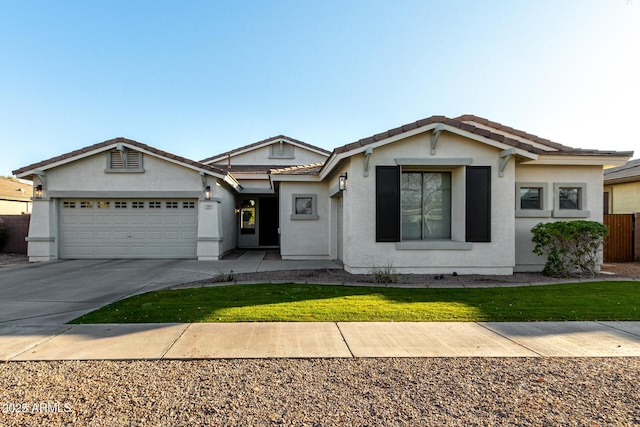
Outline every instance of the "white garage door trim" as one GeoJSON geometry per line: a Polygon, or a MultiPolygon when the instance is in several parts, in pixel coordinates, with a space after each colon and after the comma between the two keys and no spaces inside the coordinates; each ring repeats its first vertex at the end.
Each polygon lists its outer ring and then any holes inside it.
{"type": "Polygon", "coordinates": [[[196,258],[198,207],[198,199],[126,199],[63,199],[59,201],[60,223],[60,259],[96,258],[196,258]]]}

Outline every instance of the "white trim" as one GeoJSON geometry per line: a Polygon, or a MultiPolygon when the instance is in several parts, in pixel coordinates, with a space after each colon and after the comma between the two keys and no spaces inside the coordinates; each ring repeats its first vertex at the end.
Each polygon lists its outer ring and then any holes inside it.
{"type": "Polygon", "coordinates": [[[396,165],[407,166],[439,166],[450,167],[465,166],[470,165],[474,162],[472,158],[395,158],[396,165]]]}
{"type": "Polygon", "coordinates": [[[556,155],[542,154],[535,160],[525,161],[527,165],[576,165],[599,166],[620,166],[625,165],[630,156],[610,156],[588,155],[556,155]]]}
{"type": "Polygon", "coordinates": [[[78,199],[83,198],[94,198],[98,199],[119,198],[142,198],[146,199],[155,198],[171,199],[176,198],[184,198],[197,199],[201,198],[201,191],[62,191],[54,190],[49,192],[49,198],[74,198],[78,199]]]}
{"type": "Polygon", "coordinates": [[[431,241],[427,240],[422,240],[418,241],[408,241],[396,242],[395,245],[397,250],[473,250],[473,243],[469,242],[463,242],[448,240],[435,240],[431,241]]]}

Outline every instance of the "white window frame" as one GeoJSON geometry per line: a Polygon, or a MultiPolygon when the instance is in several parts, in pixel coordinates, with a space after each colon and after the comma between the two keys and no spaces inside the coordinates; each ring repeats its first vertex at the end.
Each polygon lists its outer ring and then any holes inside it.
{"type": "Polygon", "coordinates": [[[293,220],[317,220],[319,217],[317,213],[317,194],[292,194],[292,213],[290,217],[293,220]],[[306,214],[296,212],[296,203],[297,199],[311,199],[311,213],[306,214]]]}
{"type": "Polygon", "coordinates": [[[586,209],[587,203],[587,183],[570,183],[554,183],[554,204],[553,217],[558,218],[585,218],[590,216],[590,211],[586,209]],[[560,190],[563,188],[577,188],[579,191],[578,209],[560,209],[560,190]]]}
{"type": "Polygon", "coordinates": [[[551,217],[552,211],[547,208],[548,187],[549,187],[548,183],[542,182],[516,182],[515,197],[516,202],[515,213],[515,217],[529,217],[533,218],[544,217],[551,217]],[[521,202],[520,193],[523,188],[540,188],[540,208],[536,209],[521,208],[521,202]]]}

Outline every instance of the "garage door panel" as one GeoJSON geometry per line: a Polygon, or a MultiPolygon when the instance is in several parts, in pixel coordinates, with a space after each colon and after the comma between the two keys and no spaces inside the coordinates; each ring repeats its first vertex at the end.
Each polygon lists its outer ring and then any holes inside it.
{"type": "Polygon", "coordinates": [[[95,215],[96,222],[95,223],[99,225],[108,225],[112,223],[112,219],[111,216],[104,214],[99,214],[95,215]]]}
{"type": "Polygon", "coordinates": [[[60,258],[196,258],[197,210],[191,207],[196,205],[195,201],[174,200],[168,201],[155,199],[153,205],[151,200],[118,201],[116,210],[116,200],[89,200],[61,201],[60,220],[60,258]],[[68,208],[72,205],[85,207],[79,209],[68,208]]]}

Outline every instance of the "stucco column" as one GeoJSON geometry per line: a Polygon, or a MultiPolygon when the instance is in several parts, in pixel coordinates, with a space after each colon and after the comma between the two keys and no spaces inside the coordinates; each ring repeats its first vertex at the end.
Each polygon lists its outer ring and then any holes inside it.
{"type": "Polygon", "coordinates": [[[198,260],[218,260],[223,254],[222,248],[223,234],[221,218],[220,200],[213,199],[211,200],[200,200],[199,204],[198,221],[197,250],[197,254],[198,260]]]}
{"type": "Polygon", "coordinates": [[[57,225],[55,203],[55,199],[50,199],[33,199],[32,210],[32,215],[30,221],[28,237],[26,239],[28,243],[27,253],[30,262],[34,262],[47,261],[57,259],[57,225]]]}

